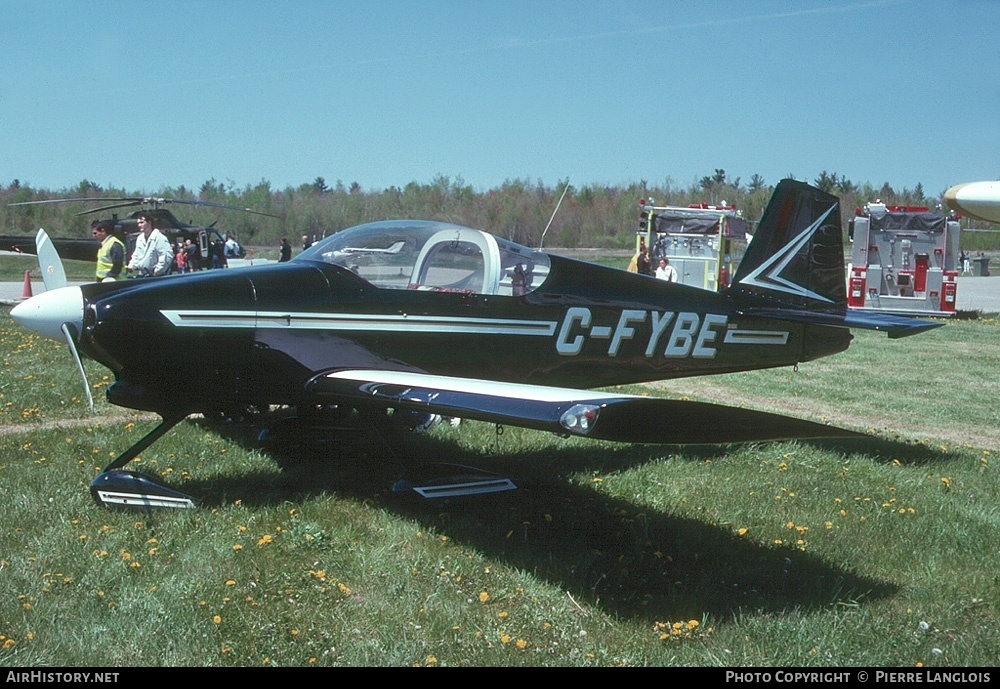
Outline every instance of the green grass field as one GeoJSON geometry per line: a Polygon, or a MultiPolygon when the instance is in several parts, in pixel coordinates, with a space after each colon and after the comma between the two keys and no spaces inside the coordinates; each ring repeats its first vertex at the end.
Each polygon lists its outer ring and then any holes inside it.
{"type": "Polygon", "coordinates": [[[407,458],[469,464],[510,475],[522,488],[493,496],[434,502],[391,492],[397,468],[375,445],[349,440],[308,456],[314,463],[282,471],[273,456],[189,419],[143,453],[130,467],[150,471],[203,501],[196,511],[123,513],[95,506],[87,487],[103,466],[156,422],[109,405],[102,398],[108,372],[90,361],[86,368],[97,403],[94,416],[85,409],[81,382],[64,347],[23,331],[0,308],[0,497],[5,507],[0,539],[0,666],[883,666],[995,666],[1000,658],[1000,480],[997,475],[1000,323],[995,317],[953,322],[923,335],[899,340],[861,332],[846,353],[798,367],[634,387],[633,392],[721,401],[823,420],[868,433],[864,440],[711,447],[648,446],[594,442],[469,422],[404,438],[407,458]]]}

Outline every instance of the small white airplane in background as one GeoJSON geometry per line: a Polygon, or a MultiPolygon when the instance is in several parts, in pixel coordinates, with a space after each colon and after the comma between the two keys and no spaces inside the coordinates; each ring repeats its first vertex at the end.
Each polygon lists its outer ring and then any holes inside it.
{"type": "Polygon", "coordinates": [[[945,201],[952,210],[977,219],[993,223],[1000,223],[1000,181],[981,181],[955,185],[945,192],[945,201]]]}
{"type": "Polygon", "coordinates": [[[398,254],[402,249],[405,243],[404,241],[397,241],[387,248],[346,247],[323,255],[326,260],[341,259],[356,255],[369,254],[398,254]]]}

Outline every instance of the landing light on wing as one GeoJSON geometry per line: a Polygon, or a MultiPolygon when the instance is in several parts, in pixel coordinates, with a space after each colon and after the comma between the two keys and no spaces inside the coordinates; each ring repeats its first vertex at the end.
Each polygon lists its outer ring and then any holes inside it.
{"type": "Polygon", "coordinates": [[[600,409],[599,405],[589,404],[576,404],[561,415],[560,422],[561,426],[571,433],[582,435],[587,435],[592,429],[597,419],[600,409]]]}

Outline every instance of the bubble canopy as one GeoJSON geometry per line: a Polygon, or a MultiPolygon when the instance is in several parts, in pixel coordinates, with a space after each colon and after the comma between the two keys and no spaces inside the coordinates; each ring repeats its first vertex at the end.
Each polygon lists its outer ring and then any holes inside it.
{"type": "Polygon", "coordinates": [[[384,288],[466,292],[502,296],[520,296],[538,288],[549,272],[549,258],[547,254],[494,236],[487,232],[443,222],[425,221],[381,221],[348,228],[318,242],[297,256],[294,261],[318,261],[346,267],[377,287],[384,288]]]}

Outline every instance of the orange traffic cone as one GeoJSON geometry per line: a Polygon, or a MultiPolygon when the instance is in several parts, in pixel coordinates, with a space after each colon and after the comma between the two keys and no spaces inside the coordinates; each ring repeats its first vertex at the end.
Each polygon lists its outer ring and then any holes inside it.
{"type": "Polygon", "coordinates": [[[23,290],[22,291],[21,299],[24,300],[31,298],[33,296],[30,275],[30,270],[26,270],[24,276],[23,290]]]}

